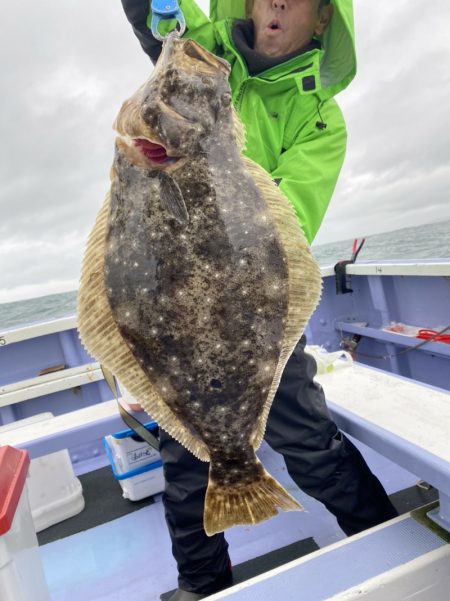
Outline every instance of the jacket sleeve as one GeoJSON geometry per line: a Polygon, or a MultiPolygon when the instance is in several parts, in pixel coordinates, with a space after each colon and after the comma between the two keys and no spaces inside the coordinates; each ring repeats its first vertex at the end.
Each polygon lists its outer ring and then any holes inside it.
{"type": "MultiPolygon", "coordinates": [[[[149,0],[121,0],[124,11],[129,22],[144,51],[151,59],[155,64],[161,51],[161,43],[153,37],[150,27],[150,4],[149,0]]],[[[187,31],[185,35],[191,37],[190,33],[195,33],[193,37],[209,50],[214,51],[215,47],[215,42],[214,29],[211,22],[193,0],[180,0],[179,4],[186,21],[187,31]]],[[[159,31],[164,31],[164,25],[161,23],[159,31]]]]}
{"type": "Polygon", "coordinates": [[[327,125],[325,129],[318,128],[314,122],[306,135],[302,131],[291,146],[281,154],[276,168],[271,174],[272,178],[278,183],[280,188],[293,205],[308,241],[312,243],[323,219],[333,193],[345,156],[347,135],[345,124],[341,111],[334,100],[328,100],[321,108],[322,119],[327,125]]]}

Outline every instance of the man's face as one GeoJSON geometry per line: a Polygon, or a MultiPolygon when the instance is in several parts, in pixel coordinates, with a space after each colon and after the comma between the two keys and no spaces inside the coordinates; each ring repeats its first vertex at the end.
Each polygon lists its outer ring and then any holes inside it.
{"type": "Polygon", "coordinates": [[[315,35],[322,34],[331,19],[332,13],[332,7],[328,5],[319,9],[320,0],[254,0],[252,15],[255,31],[254,49],[263,54],[272,57],[283,56],[307,45],[315,35]]]}

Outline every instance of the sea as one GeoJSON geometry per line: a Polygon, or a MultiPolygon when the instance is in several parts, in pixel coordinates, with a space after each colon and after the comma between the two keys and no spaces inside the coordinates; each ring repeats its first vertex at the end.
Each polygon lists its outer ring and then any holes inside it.
{"type": "MultiPolygon", "coordinates": [[[[357,259],[361,262],[384,260],[437,259],[450,259],[450,221],[445,221],[418,226],[400,229],[367,237],[357,259]]],[[[76,314],[76,290],[67,292],[7,303],[0,303],[0,332],[6,330],[76,314]]],[[[345,240],[337,242],[313,246],[312,251],[321,266],[332,265],[343,259],[350,259],[352,252],[353,240],[345,240]]]]}

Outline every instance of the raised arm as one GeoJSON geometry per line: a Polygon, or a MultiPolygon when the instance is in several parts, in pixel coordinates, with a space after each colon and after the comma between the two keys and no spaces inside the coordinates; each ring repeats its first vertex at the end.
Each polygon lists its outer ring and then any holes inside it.
{"type": "MultiPolygon", "coordinates": [[[[129,22],[145,53],[149,56],[153,63],[157,62],[161,49],[161,43],[153,37],[150,28],[150,2],[147,0],[121,0],[124,11],[129,22]]],[[[187,28],[185,36],[190,37],[195,37],[196,40],[209,50],[214,52],[216,45],[213,24],[193,0],[179,0],[179,4],[185,18],[187,28]]]]}

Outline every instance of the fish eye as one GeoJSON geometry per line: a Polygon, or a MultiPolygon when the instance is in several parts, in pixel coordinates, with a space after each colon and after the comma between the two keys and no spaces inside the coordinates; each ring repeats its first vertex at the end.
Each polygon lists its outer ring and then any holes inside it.
{"type": "Polygon", "coordinates": [[[212,78],[211,77],[203,76],[201,78],[201,82],[205,85],[212,86],[213,84],[212,78]]]}

